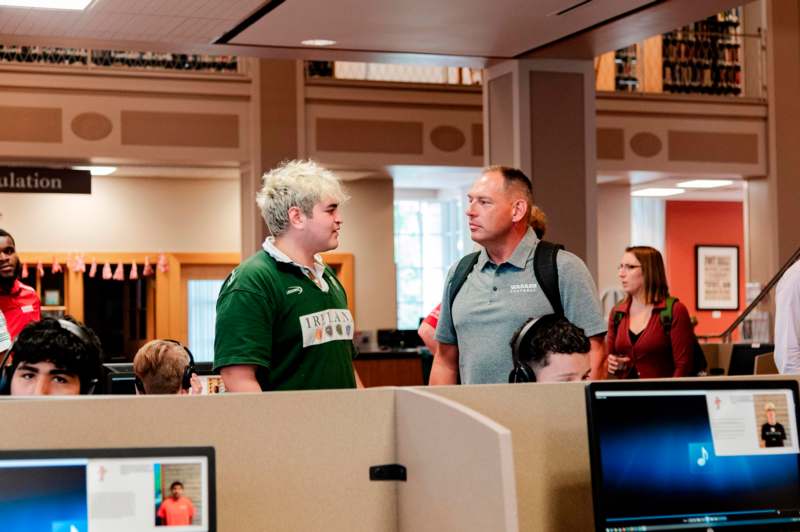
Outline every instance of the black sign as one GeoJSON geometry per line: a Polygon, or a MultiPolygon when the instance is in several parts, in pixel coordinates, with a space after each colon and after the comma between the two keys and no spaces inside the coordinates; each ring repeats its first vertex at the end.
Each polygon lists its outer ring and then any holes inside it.
{"type": "Polygon", "coordinates": [[[0,166],[0,193],[6,192],[25,193],[54,193],[77,194],[91,194],[91,173],[87,170],[78,170],[68,169],[0,166]]]}

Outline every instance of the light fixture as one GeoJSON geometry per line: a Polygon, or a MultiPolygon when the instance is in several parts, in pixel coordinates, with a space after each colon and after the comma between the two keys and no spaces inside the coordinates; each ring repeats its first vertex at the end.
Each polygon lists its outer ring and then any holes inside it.
{"type": "Polygon", "coordinates": [[[681,194],[685,192],[682,188],[664,188],[653,187],[637,190],[631,191],[631,196],[640,197],[667,197],[681,194]]]}
{"type": "Polygon", "coordinates": [[[728,186],[733,184],[733,180],[711,179],[699,179],[695,180],[685,181],[677,184],[678,187],[686,188],[707,189],[728,186]]]}
{"type": "Polygon", "coordinates": [[[0,0],[0,6],[17,7],[54,9],[65,10],[84,10],[93,0],[0,0]]]}
{"type": "Polygon", "coordinates": [[[114,166],[74,166],[73,169],[76,170],[85,170],[90,171],[92,176],[105,176],[109,175],[113,173],[118,169],[114,166]]]}
{"type": "Polygon", "coordinates": [[[301,44],[308,46],[316,46],[320,47],[336,45],[336,41],[332,40],[324,39],[309,39],[301,41],[301,44]]]}

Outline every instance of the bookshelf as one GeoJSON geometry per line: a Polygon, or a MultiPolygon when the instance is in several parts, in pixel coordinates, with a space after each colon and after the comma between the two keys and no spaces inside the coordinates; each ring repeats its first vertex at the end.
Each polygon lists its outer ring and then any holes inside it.
{"type": "Polygon", "coordinates": [[[662,54],[663,76],[663,91],[673,93],[724,95],[740,95],[742,91],[742,67],[740,59],[741,55],[740,8],[735,8],[665,34],[663,38],[662,54]]]}

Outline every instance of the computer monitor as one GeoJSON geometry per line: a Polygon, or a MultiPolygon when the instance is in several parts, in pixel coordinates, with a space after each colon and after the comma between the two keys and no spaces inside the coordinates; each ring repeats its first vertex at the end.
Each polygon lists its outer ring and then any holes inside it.
{"type": "Polygon", "coordinates": [[[188,532],[216,532],[215,470],[214,449],[210,447],[184,448],[155,448],[0,451],[0,511],[3,532],[47,531],[52,532],[149,532],[165,531],[188,532]],[[183,484],[182,495],[176,498],[177,484],[173,493],[171,485],[176,483],[183,484]]]}
{"type": "MultiPolygon", "coordinates": [[[[105,393],[115,395],[136,395],[135,380],[135,376],[132,363],[116,363],[110,364],[103,364],[105,371],[105,393]]],[[[201,378],[219,376],[213,370],[213,364],[208,362],[200,362],[195,365],[196,372],[201,378]]],[[[205,383],[210,379],[204,378],[204,389],[208,388],[205,383]]]]}
{"type": "Polygon", "coordinates": [[[774,344],[763,344],[737,343],[732,346],[731,354],[728,371],[728,375],[753,375],[755,372],[755,357],[760,354],[774,352],[774,344]]]}
{"type": "Polygon", "coordinates": [[[800,460],[797,429],[798,386],[795,380],[769,381],[708,381],[704,379],[669,381],[591,383],[587,388],[587,406],[595,527],[599,531],[646,530],[710,530],[734,528],[800,530],[800,460]]]}

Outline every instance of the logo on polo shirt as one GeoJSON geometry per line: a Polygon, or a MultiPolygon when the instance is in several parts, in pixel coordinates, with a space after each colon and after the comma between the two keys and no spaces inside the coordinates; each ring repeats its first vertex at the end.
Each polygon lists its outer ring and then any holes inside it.
{"type": "Polygon", "coordinates": [[[354,335],[354,321],[348,309],[329,309],[315,313],[302,316],[299,319],[303,337],[303,347],[318,345],[337,340],[352,340],[354,335]]]}
{"type": "Polygon", "coordinates": [[[286,290],[286,294],[288,295],[292,295],[296,294],[298,295],[303,293],[303,291],[302,287],[298,286],[291,286],[286,290]]]}
{"type": "Polygon", "coordinates": [[[530,283],[526,284],[514,284],[510,285],[510,294],[519,293],[533,293],[537,291],[538,285],[535,283],[530,283]]]}

